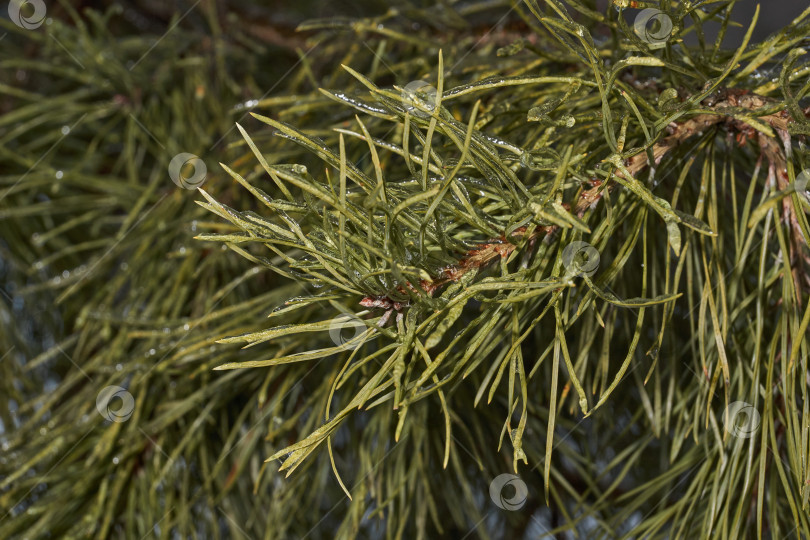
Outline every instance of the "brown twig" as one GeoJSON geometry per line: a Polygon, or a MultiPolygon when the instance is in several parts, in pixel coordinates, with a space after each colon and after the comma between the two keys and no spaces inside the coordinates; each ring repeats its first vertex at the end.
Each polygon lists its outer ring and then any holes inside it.
{"type": "MultiPolygon", "coordinates": [[[[720,125],[728,129],[729,135],[733,135],[741,147],[750,139],[756,138],[762,152],[769,162],[769,180],[774,181],[779,189],[785,189],[788,184],[786,157],[775,139],[751,125],[731,115],[730,109],[756,111],[768,105],[771,101],[764,97],[743,89],[722,89],[703,101],[703,105],[714,112],[700,114],[682,122],[674,122],[667,127],[668,135],[652,146],[652,153],[655,165],[659,164],[663,157],[691,137],[715,126],[720,125]]],[[[502,236],[474,247],[455,265],[444,268],[441,275],[434,279],[420,281],[421,289],[431,296],[438,289],[447,283],[458,281],[468,270],[484,267],[499,257],[508,257],[518,246],[502,236]]],[[[804,242],[791,198],[786,197],[782,200],[783,210],[783,221],[791,225],[791,264],[800,308],[803,272],[798,260],[804,242]]],[[[610,181],[605,188],[601,180],[594,178],[591,182],[592,187],[581,193],[575,207],[575,214],[581,219],[588,209],[594,209],[606,192],[610,193],[621,184],[610,181]]],[[[787,128],[792,119],[787,111],[780,111],[774,114],[758,117],[759,122],[768,125],[778,133],[787,148],[791,145],[787,128]]],[[[630,175],[635,176],[650,164],[646,150],[629,158],[623,163],[630,175]]],[[[557,225],[536,227],[531,231],[528,241],[533,242],[541,236],[556,232],[557,225]]],[[[400,293],[407,294],[406,288],[417,294],[417,289],[410,282],[397,288],[400,293]]],[[[365,297],[360,303],[369,306],[382,299],[373,297],[365,297]]],[[[527,231],[527,227],[522,227],[513,232],[512,237],[523,237],[527,231]]],[[[624,179],[624,174],[617,170],[614,175],[624,179]]],[[[803,112],[810,118],[810,107],[803,112]]]]}

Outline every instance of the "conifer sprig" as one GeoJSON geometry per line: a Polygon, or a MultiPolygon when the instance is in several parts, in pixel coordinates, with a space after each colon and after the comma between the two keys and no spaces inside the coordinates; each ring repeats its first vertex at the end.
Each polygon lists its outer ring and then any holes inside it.
{"type": "Polygon", "coordinates": [[[756,16],[741,42],[727,50],[723,38],[734,19],[735,1],[614,2],[603,12],[590,0],[388,5],[377,16],[312,20],[292,42],[256,22],[253,11],[223,18],[216,2],[204,2],[164,36],[134,31],[119,39],[120,12],[77,14],[66,1],[39,34],[3,21],[10,56],[1,65],[0,175],[0,274],[17,285],[0,304],[0,381],[0,418],[8,432],[0,433],[0,537],[55,535],[71,537],[220,536],[239,537],[528,537],[574,533],[587,538],[784,538],[810,535],[810,411],[807,397],[810,255],[808,251],[808,42],[810,9],[762,43],[751,43],[756,16]],[[301,47],[289,76],[271,71],[280,52],[249,36],[271,36],[289,51],[301,47]],[[199,193],[173,162],[187,152],[208,167],[199,193]],[[720,34],[710,40],[703,27],[716,21],[720,34]],[[53,83],[48,99],[37,88],[53,83]]]}
{"type": "MultiPolygon", "coordinates": [[[[504,72],[470,84],[451,86],[439,52],[437,86],[427,103],[399,87],[384,89],[353,68],[343,66],[365,89],[357,96],[323,89],[323,94],[363,115],[335,129],[339,150],[287,124],[262,117],[277,133],[314,152],[326,165],[324,176],[278,165],[264,166],[275,183],[306,194],[308,214],[295,221],[279,215],[298,239],[294,246],[269,233],[273,219],[262,218],[263,231],[246,231],[251,240],[282,254],[296,271],[329,290],[324,294],[332,306],[337,293],[347,304],[398,311],[396,321],[367,309],[352,314],[366,326],[332,387],[346,389],[342,407],[327,406],[326,423],[305,438],[272,454],[289,474],[331,438],[356,409],[386,407],[398,412],[394,441],[409,428],[408,412],[420,401],[436,393],[445,422],[443,465],[454,450],[453,394],[465,383],[475,388],[474,404],[499,397],[508,410],[499,439],[510,442],[514,472],[530,460],[524,448],[531,387],[548,385],[548,378],[531,379],[551,360],[550,399],[545,450],[539,454],[548,504],[556,417],[566,402],[588,417],[603,407],[640,364],[648,364],[643,383],[656,378],[652,398],[643,385],[637,388],[657,434],[674,421],[700,444],[713,425],[723,441],[729,441],[728,414],[737,394],[759,405],[750,374],[734,356],[758,359],[758,353],[729,331],[745,318],[728,304],[731,293],[750,305],[764,290],[729,279],[728,263],[738,280],[754,238],[769,246],[773,231],[753,226],[780,200],[784,218],[773,223],[790,264],[785,301],[796,326],[806,291],[807,232],[800,196],[796,199],[784,149],[806,128],[809,109],[755,93],[737,69],[744,59],[761,66],[764,58],[745,49],[755,21],[736,51],[711,50],[713,79],[694,67],[694,57],[710,53],[672,45],[655,54],[619,18],[612,22],[572,1],[581,14],[612,26],[640,50],[608,64],[610,49],[599,51],[586,26],[576,22],[561,3],[548,0],[552,15],[530,0],[526,5],[571,54],[565,79],[542,72],[559,66],[538,60],[531,76],[504,72]],[[718,183],[736,199],[735,172],[741,165],[720,157],[752,143],[770,171],[760,187],[774,196],[752,210],[750,189],[743,221],[736,214],[723,223],[716,196],[718,183]],[[660,404],[673,399],[675,387],[662,391],[660,369],[673,376],[674,360],[656,368],[661,348],[695,350],[694,372],[706,375],[690,417],[660,404]],[[565,248],[585,239],[603,264],[596,275],[584,270],[588,263],[566,257],[565,248]],[[378,359],[355,392],[346,386],[370,358],[378,359]],[[641,289],[627,285],[628,267],[641,258],[641,289]],[[619,310],[635,311],[635,329],[614,327],[619,310]],[[672,335],[684,322],[672,318],[688,305],[686,341],[672,335]],[[627,343],[620,365],[611,369],[607,359],[618,343],[627,343]],[[546,333],[539,326],[549,321],[552,327],[547,347],[536,348],[546,333]],[[721,245],[736,243],[738,255],[729,260],[721,245]],[[713,405],[720,375],[723,379],[719,413],[713,405]],[[346,156],[362,154],[366,174],[346,156]],[[671,81],[678,75],[691,90],[679,90],[671,81]],[[558,402],[560,365],[567,380],[558,402]],[[649,348],[646,361],[636,353],[641,341],[649,348]],[[356,151],[347,150],[346,136],[357,140],[356,151]],[[604,335],[600,355],[595,334],[604,335]],[[688,318],[697,308],[698,322],[688,318]]],[[[327,329],[328,320],[226,339],[252,344],[282,336],[327,329]]],[[[344,345],[269,359],[251,366],[266,366],[333,355],[344,345]]],[[[784,494],[806,492],[799,473],[784,494]]],[[[785,335],[792,344],[805,332],[800,323],[785,335]]],[[[734,457],[751,472],[752,460],[738,448],[734,457]]],[[[666,14],[684,24],[688,11],[682,7],[666,14]]],[[[807,527],[806,520],[794,512],[794,527],[807,527]]],[[[706,514],[703,533],[715,527],[713,518],[706,514]]],[[[693,29],[712,16],[700,11],[693,29]]],[[[711,482],[704,469],[692,481],[711,482]]],[[[239,228],[243,220],[218,212],[239,228]]],[[[639,530],[656,531],[660,525],[649,523],[639,530]]],[[[675,44],[690,27],[671,37],[675,44]]],[[[698,512],[691,504],[678,512],[698,512]]],[[[245,367],[233,362],[221,368],[245,367]]],[[[740,489],[752,490],[748,479],[740,489]]]]}

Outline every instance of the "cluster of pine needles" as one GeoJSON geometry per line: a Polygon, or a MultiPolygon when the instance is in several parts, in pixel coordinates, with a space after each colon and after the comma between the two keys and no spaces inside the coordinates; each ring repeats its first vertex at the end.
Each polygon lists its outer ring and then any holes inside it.
{"type": "Polygon", "coordinates": [[[126,10],[78,11],[61,1],[48,24],[31,31],[2,20],[6,38],[0,65],[0,445],[0,537],[399,538],[469,537],[692,538],[798,538],[810,536],[810,353],[809,135],[810,9],[762,43],[750,42],[757,15],[735,47],[723,47],[736,0],[614,2],[601,12],[591,0],[494,1],[387,4],[368,17],[312,19],[300,26],[295,45],[281,51],[244,29],[254,23],[208,2],[174,17],[163,36],[120,25],[126,10]],[[184,151],[199,156],[208,170],[200,190],[181,190],[166,173],[172,157],[184,151]],[[516,474],[529,492],[519,509],[509,509],[490,496],[490,482],[503,473],[516,474]],[[653,44],[632,26],[640,9],[656,9],[673,23],[665,42],[653,44]],[[111,385],[132,396],[130,417],[114,422],[99,412],[99,394],[111,385]],[[277,58],[288,58],[289,72],[267,67],[277,58]],[[707,22],[720,23],[712,40],[702,29],[707,22]]]}

